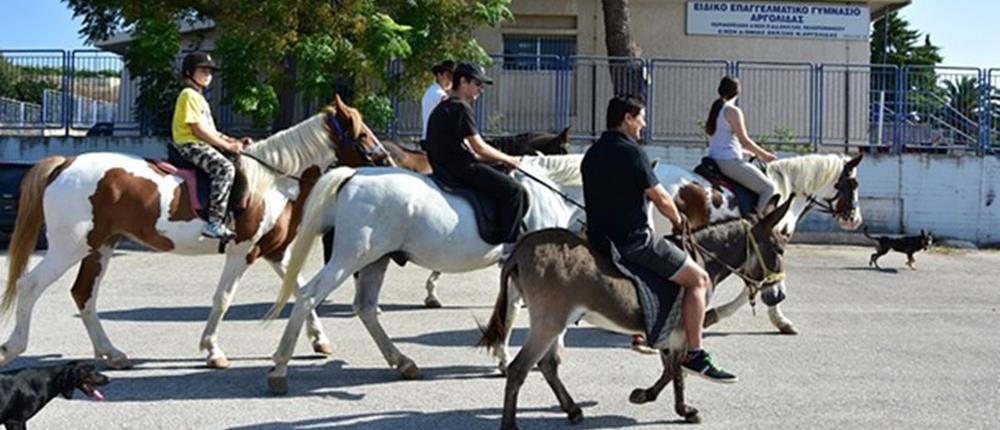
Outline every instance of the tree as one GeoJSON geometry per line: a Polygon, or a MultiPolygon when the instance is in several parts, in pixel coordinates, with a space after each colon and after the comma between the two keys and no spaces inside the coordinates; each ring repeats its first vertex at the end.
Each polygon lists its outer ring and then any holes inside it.
{"type": "Polygon", "coordinates": [[[921,113],[936,111],[943,95],[938,83],[934,67],[941,62],[940,48],[932,44],[929,35],[923,35],[917,30],[910,28],[910,24],[896,12],[892,12],[876,22],[873,28],[870,45],[870,64],[886,64],[898,66],[901,70],[907,66],[912,66],[904,77],[907,84],[906,88],[898,88],[897,79],[886,76],[871,80],[873,91],[885,91],[886,103],[898,110],[904,110],[909,119],[926,120],[921,113]],[[905,91],[905,99],[901,97],[900,90],[905,91]]]}
{"type": "Polygon", "coordinates": [[[645,99],[647,94],[647,84],[642,63],[638,59],[642,51],[630,36],[629,0],[602,0],[604,16],[606,49],[610,57],[614,57],[610,62],[610,72],[615,95],[631,95],[645,99]]]}
{"type": "Polygon", "coordinates": [[[297,0],[263,0],[259,1],[221,0],[211,2],[182,0],[65,0],[84,22],[81,34],[95,42],[123,30],[135,31],[135,41],[126,56],[126,64],[132,74],[153,81],[147,90],[153,95],[141,102],[146,109],[155,109],[155,97],[163,98],[166,75],[179,48],[179,22],[211,19],[222,34],[216,43],[215,55],[220,62],[226,88],[224,101],[262,125],[278,118],[272,125],[280,128],[289,125],[288,113],[293,112],[297,93],[305,100],[331,100],[335,84],[344,85],[354,93],[353,101],[376,126],[390,118],[392,111],[389,97],[414,95],[430,79],[429,66],[446,57],[487,63],[490,59],[470,33],[481,25],[495,25],[512,16],[508,8],[509,0],[297,0]]]}

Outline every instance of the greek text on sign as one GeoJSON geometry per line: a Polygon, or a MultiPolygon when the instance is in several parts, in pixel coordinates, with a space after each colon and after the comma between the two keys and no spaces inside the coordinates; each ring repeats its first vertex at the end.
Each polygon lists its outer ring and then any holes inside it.
{"type": "Polygon", "coordinates": [[[754,37],[775,37],[825,39],[867,39],[869,35],[870,16],[867,6],[863,4],[825,4],[725,1],[688,1],[687,6],[687,34],[692,35],[708,35],[754,37]]]}

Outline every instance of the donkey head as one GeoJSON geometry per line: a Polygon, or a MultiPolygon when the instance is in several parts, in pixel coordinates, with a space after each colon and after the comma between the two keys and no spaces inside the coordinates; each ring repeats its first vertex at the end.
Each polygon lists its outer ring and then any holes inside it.
{"type": "Polygon", "coordinates": [[[790,196],[783,205],[777,206],[780,196],[772,196],[764,212],[768,214],[755,223],[751,230],[751,240],[756,243],[753,258],[756,262],[747,274],[754,279],[764,279],[761,292],[761,299],[767,305],[772,306],[784,299],[784,273],[783,262],[784,248],[788,241],[788,237],[779,232],[775,232],[775,226],[784,218],[794,199],[794,195],[790,196]]]}

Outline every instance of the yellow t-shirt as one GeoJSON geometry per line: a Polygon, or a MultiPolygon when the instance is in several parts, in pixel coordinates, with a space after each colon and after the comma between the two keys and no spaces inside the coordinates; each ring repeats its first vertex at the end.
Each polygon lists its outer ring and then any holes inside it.
{"type": "Polygon", "coordinates": [[[181,92],[177,100],[173,116],[172,127],[172,134],[174,142],[178,144],[194,143],[202,141],[192,131],[190,124],[200,123],[207,128],[210,133],[218,133],[215,126],[208,102],[201,93],[191,88],[185,88],[181,92]]]}

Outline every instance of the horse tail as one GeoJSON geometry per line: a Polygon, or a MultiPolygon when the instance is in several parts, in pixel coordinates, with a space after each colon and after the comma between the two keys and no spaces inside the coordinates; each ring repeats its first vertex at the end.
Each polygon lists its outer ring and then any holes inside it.
{"type": "Polygon", "coordinates": [[[517,276],[518,266],[513,253],[505,263],[502,269],[500,278],[501,286],[493,312],[489,321],[486,327],[480,325],[480,329],[482,336],[478,342],[476,347],[484,347],[491,351],[506,336],[507,330],[506,324],[508,307],[507,305],[508,297],[509,279],[512,275],[517,276]]]}
{"type": "Polygon", "coordinates": [[[877,240],[877,239],[869,235],[868,230],[868,226],[866,225],[863,229],[864,236],[871,240],[877,240]]]}
{"type": "Polygon", "coordinates": [[[265,320],[272,320],[280,314],[281,310],[298,287],[298,276],[304,265],[305,261],[322,232],[322,226],[328,206],[336,196],[341,186],[354,175],[355,170],[348,167],[341,167],[328,172],[319,179],[307,198],[303,211],[303,218],[293,243],[281,289],[275,303],[266,316],[265,320]]]}
{"type": "Polygon", "coordinates": [[[35,247],[44,218],[43,203],[44,191],[51,179],[55,177],[68,160],[64,156],[51,156],[40,161],[28,171],[22,180],[17,216],[13,233],[8,250],[8,277],[6,287],[0,307],[0,315],[8,313],[13,306],[17,293],[17,282],[26,269],[29,258],[35,247]]]}

